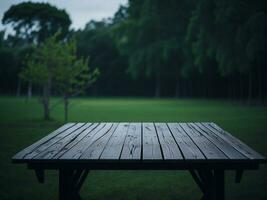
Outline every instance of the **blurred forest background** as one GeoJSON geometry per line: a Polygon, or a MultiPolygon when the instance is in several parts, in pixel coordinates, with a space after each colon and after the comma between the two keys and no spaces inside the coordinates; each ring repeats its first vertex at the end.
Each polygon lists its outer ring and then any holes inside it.
{"type": "MultiPolygon", "coordinates": [[[[43,137],[67,121],[78,122],[122,121],[165,122],[176,122],[213,121],[264,155],[267,156],[267,109],[266,105],[267,87],[267,61],[265,57],[267,53],[267,0],[129,0],[128,4],[120,7],[113,17],[97,21],[89,21],[83,29],[75,30],[71,28],[73,24],[67,11],[47,3],[25,2],[13,5],[6,10],[1,20],[5,31],[0,31],[0,200],[22,199],[29,200],[57,199],[57,172],[48,171],[45,184],[38,184],[33,172],[11,162],[11,158],[15,153],[43,137]],[[72,100],[70,105],[68,98],[82,96],[72,100]]],[[[112,199],[147,200],[199,199],[201,193],[190,177],[189,173],[173,171],[93,171],[83,187],[82,194],[85,199],[100,200],[112,199]]],[[[240,185],[233,182],[234,172],[226,172],[226,199],[259,200],[267,200],[267,165],[258,170],[246,172],[240,185]]],[[[78,4],[86,1],[80,0],[78,4]]]]}
{"type": "MultiPolygon", "coordinates": [[[[2,31],[0,35],[0,93],[20,96],[27,94],[30,98],[32,94],[37,95],[41,94],[41,88],[30,81],[23,80],[20,74],[27,64],[27,60],[33,49],[41,45],[48,38],[58,32],[61,43],[74,38],[76,46],[75,55],[79,58],[89,58],[87,64],[91,70],[98,69],[100,73],[97,81],[85,90],[84,94],[92,96],[144,96],[167,97],[197,97],[212,98],[217,97],[243,101],[248,103],[263,102],[267,92],[267,82],[265,78],[267,74],[266,62],[267,8],[267,1],[263,0],[207,0],[203,1],[191,0],[170,0],[166,1],[156,0],[130,0],[127,5],[121,6],[113,17],[99,21],[89,21],[83,30],[70,30],[71,21],[66,11],[57,8],[47,3],[33,3],[29,2],[15,5],[5,12],[2,23],[13,28],[12,34],[2,31]]],[[[58,90],[51,89],[53,95],[58,95],[58,90]]]]}

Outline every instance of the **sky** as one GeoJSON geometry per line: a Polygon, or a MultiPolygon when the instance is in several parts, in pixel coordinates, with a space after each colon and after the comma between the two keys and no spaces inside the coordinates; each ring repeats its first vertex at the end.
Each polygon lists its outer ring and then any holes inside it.
{"type": "MultiPolygon", "coordinates": [[[[122,5],[126,5],[128,1],[129,0],[30,0],[33,2],[48,2],[52,5],[56,6],[56,7],[61,9],[65,9],[70,16],[72,23],[71,28],[78,29],[83,28],[88,21],[93,20],[100,20],[104,18],[112,17],[115,13],[121,4],[122,5]]],[[[5,11],[8,10],[11,5],[17,4],[22,2],[29,1],[27,0],[0,0],[0,15],[1,21],[5,11]]],[[[4,28],[1,22],[0,24],[0,30],[3,30],[5,27],[4,28]]]]}

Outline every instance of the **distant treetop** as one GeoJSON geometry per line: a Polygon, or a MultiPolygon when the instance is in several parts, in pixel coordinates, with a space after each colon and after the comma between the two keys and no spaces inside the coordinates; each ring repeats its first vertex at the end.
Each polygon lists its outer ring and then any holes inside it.
{"type": "Polygon", "coordinates": [[[53,6],[48,3],[42,3],[24,2],[19,4],[11,6],[4,14],[2,21],[3,24],[11,24],[18,37],[35,40],[38,42],[42,41],[46,38],[52,35],[56,32],[60,30],[60,31],[64,37],[67,33],[71,24],[70,17],[64,9],[59,9],[53,6]]]}

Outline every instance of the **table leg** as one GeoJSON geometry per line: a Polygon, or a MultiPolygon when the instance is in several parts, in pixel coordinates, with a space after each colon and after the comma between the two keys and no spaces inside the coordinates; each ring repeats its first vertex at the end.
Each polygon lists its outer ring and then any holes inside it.
{"type": "Polygon", "coordinates": [[[71,170],[64,169],[60,169],[59,172],[59,200],[67,200],[71,199],[71,190],[70,186],[71,182],[71,172],[72,174],[71,170]]]}
{"type": "Polygon", "coordinates": [[[59,172],[59,200],[80,200],[81,198],[79,194],[79,192],[88,174],[89,170],[77,169],[60,169],[59,172]]]}
{"type": "Polygon", "coordinates": [[[215,192],[216,198],[214,199],[219,200],[224,200],[225,198],[225,190],[224,175],[224,171],[222,170],[214,170],[215,188],[216,191],[215,192]]]}
{"type": "Polygon", "coordinates": [[[224,192],[224,170],[216,170],[218,169],[213,170],[209,169],[200,169],[198,170],[190,170],[190,172],[193,178],[199,187],[203,194],[201,200],[223,200],[225,199],[224,192]]]}

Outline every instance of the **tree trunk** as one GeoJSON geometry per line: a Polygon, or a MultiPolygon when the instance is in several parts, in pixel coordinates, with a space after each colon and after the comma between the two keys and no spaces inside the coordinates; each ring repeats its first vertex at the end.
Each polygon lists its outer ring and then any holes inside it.
{"type": "Polygon", "coordinates": [[[248,105],[251,105],[252,97],[252,72],[250,68],[249,75],[249,80],[248,95],[248,105]]]}
{"type": "Polygon", "coordinates": [[[202,97],[203,99],[207,98],[207,90],[206,83],[207,79],[203,76],[202,81],[202,97]]]}
{"type": "Polygon", "coordinates": [[[46,84],[43,89],[43,100],[42,98],[44,113],[44,118],[45,120],[49,120],[50,119],[49,106],[49,102],[48,91],[48,87],[46,84]]]}
{"type": "Polygon", "coordinates": [[[180,79],[178,78],[176,83],[175,92],[175,97],[178,97],[176,98],[180,97],[180,79]]]}
{"type": "Polygon", "coordinates": [[[160,70],[158,69],[156,73],[156,78],[155,91],[155,95],[156,99],[158,97],[160,97],[161,93],[161,81],[160,74],[160,70]]]}
{"type": "Polygon", "coordinates": [[[193,97],[193,88],[192,81],[190,79],[186,81],[188,81],[188,97],[191,98],[193,97]]]}
{"type": "Polygon", "coordinates": [[[229,74],[228,81],[228,97],[229,101],[233,100],[231,99],[232,95],[232,88],[230,75],[229,74]]]}
{"type": "Polygon", "coordinates": [[[242,102],[244,95],[244,87],[242,74],[240,72],[240,81],[239,79],[240,83],[239,81],[240,85],[240,98],[242,102]]]}
{"type": "Polygon", "coordinates": [[[68,99],[68,95],[66,94],[64,94],[64,119],[66,123],[68,120],[68,103],[69,105],[68,99]]]}
{"type": "Polygon", "coordinates": [[[28,100],[31,99],[32,95],[32,82],[30,82],[29,81],[27,94],[28,100]]]}
{"type": "Polygon", "coordinates": [[[262,81],[261,68],[261,64],[259,60],[258,62],[258,97],[261,103],[263,103],[262,86],[262,81]]]}
{"type": "Polygon", "coordinates": [[[49,103],[51,91],[51,79],[49,79],[45,85],[43,87],[43,95],[42,100],[44,112],[44,118],[45,120],[49,120],[50,118],[50,114],[49,103]]]}
{"type": "Polygon", "coordinates": [[[236,97],[237,95],[237,91],[236,93],[237,90],[235,85],[235,83],[233,87],[232,100],[234,101],[238,98],[236,97]]]}
{"type": "Polygon", "coordinates": [[[17,86],[16,96],[19,97],[20,97],[21,91],[21,81],[22,80],[18,79],[17,86]]]}

